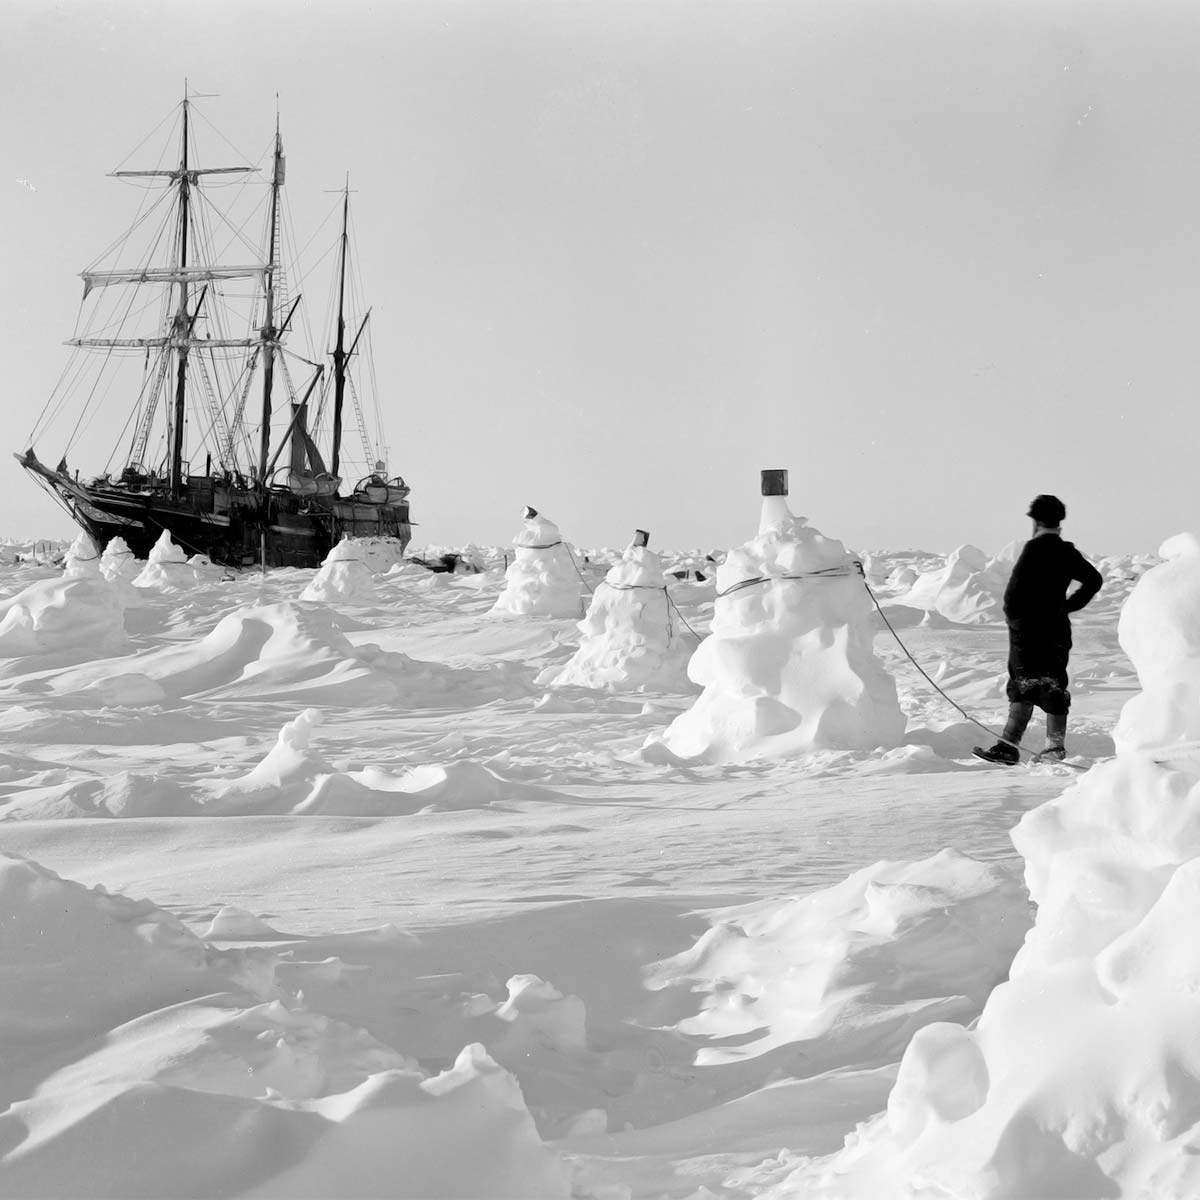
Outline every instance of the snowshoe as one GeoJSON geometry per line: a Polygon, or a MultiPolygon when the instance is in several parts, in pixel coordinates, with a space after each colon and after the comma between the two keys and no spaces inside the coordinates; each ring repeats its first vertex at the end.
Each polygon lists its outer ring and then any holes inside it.
{"type": "Polygon", "coordinates": [[[1019,750],[1015,747],[1003,742],[998,742],[987,750],[978,746],[974,747],[972,753],[983,761],[1005,765],[1015,765],[1019,762],[1020,756],[1019,750]]]}

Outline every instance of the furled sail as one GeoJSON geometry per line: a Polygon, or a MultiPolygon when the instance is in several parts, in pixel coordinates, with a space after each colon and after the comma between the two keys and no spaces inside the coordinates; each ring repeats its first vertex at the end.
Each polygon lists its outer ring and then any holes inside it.
{"type": "Polygon", "coordinates": [[[236,266],[150,267],[101,271],[86,271],[81,273],[85,287],[85,297],[95,288],[127,283],[165,283],[172,284],[229,279],[263,277],[271,268],[264,263],[236,266]]]}
{"type": "Polygon", "coordinates": [[[211,348],[245,348],[258,346],[262,343],[262,338],[215,338],[191,336],[184,338],[163,336],[144,338],[77,338],[69,339],[63,344],[87,348],[121,348],[146,349],[185,344],[190,347],[211,348]]]}

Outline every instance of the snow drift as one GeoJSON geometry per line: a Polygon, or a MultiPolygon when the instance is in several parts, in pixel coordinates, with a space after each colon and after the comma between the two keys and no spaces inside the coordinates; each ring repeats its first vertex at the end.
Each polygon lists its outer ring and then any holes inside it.
{"type": "Polygon", "coordinates": [[[154,905],[71,883],[33,863],[2,854],[0,861],[0,1051],[7,1067],[0,1082],[0,1195],[28,1197],[352,1196],[561,1198],[570,1195],[569,1175],[557,1156],[544,1147],[515,1080],[478,1045],[467,1045],[448,1069],[428,1075],[413,1059],[377,1041],[364,1030],[311,1009],[276,981],[277,956],[258,950],[216,951],[154,905]]]}
{"type": "Polygon", "coordinates": [[[1026,892],[1009,872],[948,850],[920,863],[877,863],[854,873],[839,885],[797,898],[763,901],[713,913],[714,925],[690,950],[655,967],[649,982],[659,988],[684,984],[705,998],[700,1012],[677,1026],[682,1032],[705,1036],[710,1046],[699,1051],[699,1064],[729,1062],[790,1047],[785,1059],[808,1073],[835,1066],[895,1062],[915,1028],[937,1020],[975,1016],[993,987],[1003,979],[1030,922],[1026,892]]]}
{"type": "Polygon", "coordinates": [[[476,763],[463,761],[446,764],[429,764],[397,772],[371,767],[355,771],[338,771],[325,761],[311,744],[322,714],[310,708],[285,725],[271,751],[248,773],[219,786],[215,795],[203,804],[208,814],[293,813],[300,815],[382,816],[481,808],[515,798],[540,798],[552,795],[532,786],[508,781],[476,763]]]}
{"type": "Polygon", "coordinates": [[[1013,547],[1007,547],[995,558],[989,560],[984,552],[972,545],[962,545],[949,555],[943,567],[912,579],[908,590],[893,596],[891,602],[935,613],[956,624],[976,624],[1003,621],[1003,596],[1015,559],[1012,555],[1013,547]]]}
{"type": "Polygon", "coordinates": [[[68,551],[65,572],[61,577],[36,581],[0,603],[0,658],[17,658],[73,652],[78,660],[82,651],[89,657],[120,651],[127,643],[121,594],[101,575],[100,565],[89,540],[81,535],[68,551]]]}
{"type": "MultiPolygon", "coordinates": [[[[118,704],[152,704],[183,697],[218,699],[276,700],[352,706],[397,702],[407,705],[481,703],[526,687],[513,684],[513,673],[500,666],[486,669],[452,668],[439,663],[422,662],[369,643],[354,646],[335,624],[333,612],[325,607],[292,602],[240,607],[222,617],[212,630],[199,639],[58,672],[52,684],[56,696],[118,704]]],[[[50,588],[108,587],[91,581],[50,582],[50,588]]],[[[46,686],[39,681],[27,685],[41,694],[46,686]]],[[[19,681],[9,686],[18,695],[26,685],[19,681]]]]}

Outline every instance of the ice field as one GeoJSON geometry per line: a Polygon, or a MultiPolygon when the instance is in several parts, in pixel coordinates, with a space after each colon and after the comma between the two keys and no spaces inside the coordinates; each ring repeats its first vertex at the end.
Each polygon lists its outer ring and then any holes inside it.
{"type": "MultiPolygon", "coordinates": [[[[984,740],[910,667],[854,573],[823,579],[849,552],[805,526],[733,551],[716,579],[703,552],[532,549],[570,536],[537,514],[509,550],[466,548],[482,572],[443,574],[342,549],[321,571],[232,572],[166,552],[147,566],[77,545],[64,566],[21,545],[0,549],[0,1196],[831,1197],[1189,1196],[1200,1189],[1199,959],[1191,945],[1200,852],[1199,766],[1188,750],[1200,737],[1200,553],[1185,539],[1147,556],[1097,559],[1106,586],[1075,622],[1069,750],[1075,766],[989,767],[969,755],[984,740]],[[732,577],[769,582],[716,598],[732,577]],[[793,717],[817,687],[820,711],[793,717]]],[[[1003,722],[1006,636],[998,604],[1015,552],[905,550],[860,555],[870,586],[911,652],[957,702],[995,728],[1003,722]]]]}

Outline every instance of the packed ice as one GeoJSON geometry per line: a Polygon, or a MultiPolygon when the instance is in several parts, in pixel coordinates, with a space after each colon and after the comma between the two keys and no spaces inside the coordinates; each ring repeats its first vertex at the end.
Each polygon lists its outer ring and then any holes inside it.
{"type": "Polygon", "coordinates": [[[941,689],[987,723],[1004,719],[1005,630],[996,605],[1016,549],[853,553],[768,496],[760,532],[714,568],[714,551],[568,550],[554,524],[531,513],[512,548],[428,546],[401,561],[393,544],[340,543],[320,570],[236,571],[205,563],[166,541],[142,564],[121,545],[8,543],[0,573],[0,1197],[471,1197],[982,1200],[1196,1195],[1200,1061],[1194,1046],[1200,962],[1187,937],[1200,889],[1200,542],[1180,534],[1154,554],[1100,559],[1105,590],[1075,621],[1069,747],[1092,767],[989,768],[969,756],[980,734],[915,672],[875,611],[871,591],[941,689]]]}

